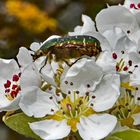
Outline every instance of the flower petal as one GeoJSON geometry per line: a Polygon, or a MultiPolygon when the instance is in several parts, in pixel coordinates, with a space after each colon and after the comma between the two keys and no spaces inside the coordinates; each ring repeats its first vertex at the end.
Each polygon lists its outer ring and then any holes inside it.
{"type": "Polygon", "coordinates": [[[19,68],[17,62],[13,59],[8,60],[4,59],[0,59],[0,69],[1,67],[0,74],[0,79],[5,79],[5,81],[11,79],[13,75],[19,72],[19,68]]]}
{"type": "Polygon", "coordinates": [[[91,140],[91,139],[95,140],[99,140],[104,138],[105,137],[115,128],[117,121],[116,117],[113,116],[108,114],[96,115],[96,114],[85,118],[81,118],[80,121],[80,122],[77,126],[80,136],[85,140],[91,140]]]}
{"type": "Polygon", "coordinates": [[[124,5],[123,6],[129,9],[135,16],[140,27],[140,7],[138,6],[140,3],[140,1],[138,0],[125,0],[124,5]]]}
{"type": "Polygon", "coordinates": [[[39,117],[43,117],[47,114],[54,114],[54,112],[58,110],[57,103],[53,98],[53,96],[49,93],[44,92],[37,87],[30,87],[25,89],[21,91],[23,92],[22,96],[23,95],[20,101],[20,107],[24,113],[28,115],[29,116],[39,117]]]}
{"type": "Polygon", "coordinates": [[[116,63],[112,58],[112,53],[109,51],[103,51],[105,52],[101,52],[101,53],[96,61],[96,64],[101,67],[102,67],[103,71],[107,73],[116,73],[116,63]]]}
{"type": "Polygon", "coordinates": [[[99,83],[103,75],[102,69],[97,65],[95,64],[95,60],[91,58],[92,59],[83,58],[79,60],[69,68],[67,72],[62,76],[61,88],[62,90],[65,94],[69,94],[69,92],[73,93],[77,91],[79,91],[81,96],[86,95],[84,94],[88,91],[93,91],[98,83],[99,83]]]}
{"type": "Polygon", "coordinates": [[[71,36],[76,35],[86,35],[90,34],[94,32],[96,32],[95,25],[95,24],[90,17],[86,16],[87,15],[82,15],[83,26],[79,26],[75,27],[74,32],[69,32],[70,37],[71,36]]]}
{"type": "Polygon", "coordinates": [[[35,86],[40,87],[42,82],[40,75],[34,66],[34,69],[33,66],[30,66],[28,67],[22,72],[21,77],[20,83],[21,89],[27,88],[28,87],[35,86]]]}
{"type": "Polygon", "coordinates": [[[111,108],[114,105],[120,94],[120,79],[119,75],[115,74],[108,74],[106,75],[105,75],[101,81],[102,82],[98,85],[97,86],[96,90],[93,93],[95,97],[95,99],[93,99],[93,105],[94,103],[93,109],[98,112],[103,111],[104,111],[111,108]]]}
{"type": "Polygon", "coordinates": [[[118,40],[119,39],[124,36],[125,36],[125,34],[122,30],[121,28],[115,27],[114,28],[106,30],[103,34],[103,35],[108,41],[111,47],[111,49],[112,51],[115,47],[118,40]]]}
{"type": "Polygon", "coordinates": [[[22,96],[18,95],[17,96],[15,99],[11,101],[9,100],[5,97],[3,96],[5,95],[1,95],[0,98],[0,112],[3,111],[13,111],[19,109],[19,105],[20,97],[22,96]]]}
{"type": "Polygon", "coordinates": [[[40,47],[41,44],[37,42],[34,42],[30,45],[30,49],[34,51],[37,51],[40,47]]]}
{"type": "Polygon", "coordinates": [[[19,52],[17,56],[18,61],[21,67],[25,67],[32,64],[33,60],[31,54],[30,56],[29,49],[28,51],[25,47],[21,47],[19,50],[19,52]]]}
{"type": "Polygon", "coordinates": [[[67,136],[70,132],[70,126],[68,126],[65,120],[61,121],[49,120],[45,120],[43,121],[31,123],[29,124],[31,129],[33,130],[33,132],[40,136],[42,139],[47,140],[52,140],[61,139],[67,136]]]}
{"type": "Polygon", "coordinates": [[[43,79],[47,82],[53,85],[53,86],[57,86],[56,85],[54,78],[56,71],[58,67],[58,63],[57,63],[53,61],[52,60],[51,65],[48,61],[47,64],[44,66],[43,67],[41,70],[41,74],[43,79]]]}
{"type": "Polygon", "coordinates": [[[125,7],[118,5],[120,6],[111,6],[107,8],[102,10],[102,11],[97,14],[96,19],[97,27],[99,31],[99,32],[103,32],[109,29],[113,29],[115,27],[120,27],[126,34],[129,30],[130,33],[132,33],[138,30],[139,28],[138,24],[137,23],[135,16],[127,9],[125,7]]]}

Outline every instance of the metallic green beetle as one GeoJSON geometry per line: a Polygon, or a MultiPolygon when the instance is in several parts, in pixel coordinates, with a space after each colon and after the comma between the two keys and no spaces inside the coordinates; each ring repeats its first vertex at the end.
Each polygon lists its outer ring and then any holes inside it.
{"type": "Polygon", "coordinates": [[[57,38],[52,39],[46,42],[41,46],[39,50],[36,51],[33,57],[34,60],[42,56],[47,56],[48,58],[52,56],[50,55],[55,55],[55,57],[56,61],[69,59],[72,58],[79,58],[84,55],[90,56],[94,56],[97,57],[102,50],[101,51],[100,43],[97,39],[91,36],[81,35],[77,35],[79,36],[68,36],[57,38]]]}

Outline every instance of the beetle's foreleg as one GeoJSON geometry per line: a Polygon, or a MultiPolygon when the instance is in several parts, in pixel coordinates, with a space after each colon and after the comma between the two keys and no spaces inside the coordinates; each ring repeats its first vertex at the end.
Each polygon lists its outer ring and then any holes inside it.
{"type": "Polygon", "coordinates": [[[48,58],[46,57],[44,65],[40,68],[39,72],[41,73],[41,72],[43,68],[47,63],[48,58]]]}

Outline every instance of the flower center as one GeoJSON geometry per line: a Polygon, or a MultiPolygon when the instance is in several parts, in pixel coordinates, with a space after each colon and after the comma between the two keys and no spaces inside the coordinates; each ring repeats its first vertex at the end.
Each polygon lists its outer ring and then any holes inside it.
{"type": "Polygon", "coordinates": [[[128,86],[128,84],[124,84],[124,86],[122,83],[122,87],[125,87],[125,92],[121,94],[124,94],[124,96],[119,98],[114,107],[110,111],[110,113],[116,116],[120,122],[122,126],[134,127],[133,123],[134,121],[134,120],[132,116],[133,114],[140,113],[140,105],[139,107],[138,103],[140,100],[140,98],[136,98],[135,96],[138,89],[137,87],[128,86]]]}
{"type": "Polygon", "coordinates": [[[132,60],[126,60],[125,56],[125,52],[123,51],[121,51],[121,55],[122,53],[121,57],[118,57],[118,54],[114,52],[113,54],[112,52],[112,57],[116,62],[116,71],[119,72],[126,72],[130,74],[132,74],[134,71],[138,66],[139,65],[134,65],[132,60]]]}
{"type": "Polygon", "coordinates": [[[19,83],[21,74],[20,72],[17,76],[16,73],[14,76],[13,74],[12,80],[7,80],[5,84],[4,85],[5,91],[5,95],[7,99],[11,101],[16,98],[20,90],[21,90],[20,87],[19,83]]]}
{"type": "MultiPolygon", "coordinates": [[[[71,126],[71,130],[74,132],[78,131],[76,126],[79,121],[80,121],[80,117],[85,116],[87,117],[95,113],[95,112],[92,108],[91,106],[93,106],[93,103],[91,103],[91,100],[94,100],[92,99],[96,97],[94,96],[90,101],[89,96],[79,97],[79,96],[75,91],[74,95],[74,99],[73,102],[69,96],[65,96],[67,97],[58,102],[59,110],[60,111],[58,111],[53,115],[49,116],[48,118],[60,121],[61,120],[65,119],[67,120],[67,124],[71,126]]],[[[52,100],[53,100],[53,97],[49,98],[52,100]]],[[[54,111],[53,109],[50,111],[54,111]]]]}

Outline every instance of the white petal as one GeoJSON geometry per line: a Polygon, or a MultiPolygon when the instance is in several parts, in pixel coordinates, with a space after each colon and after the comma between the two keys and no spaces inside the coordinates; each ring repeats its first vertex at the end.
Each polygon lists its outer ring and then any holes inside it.
{"type": "Polygon", "coordinates": [[[36,42],[34,42],[30,45],[30,49],[34,51],[37,51],[40,47],[40,43],[36,42]]]}
{"type": "Polygon", "coordinates": [[[97,14],[96,19],[97,27],[100,32],[104,32],[105,30],[112,29],[115,27],[119,27],[124,30],[126,34],[129,29],[130,33],[132,33],[138,30],[139,27],[136,20],[135,16],[127,9],[122,6],[111,6],[107,8],[102,10],[102,11],[97,14]]]}
{"type": "Polygon", "coordinates": [[[103,73],[101,68],[97,65],[95,63],[94,59],[90,59],[84,58],[79,60],[74,64],[70,68],[65,74],[66,75],[62,76],[61,88],[64,93],[67,94],[68,94],[70,90],[72,94],[75,91],[80,91],[80,95],[82,96],[85,95],[86,92],[91,90],[93,91],[98,83],[99,83],[102,77],[103,73]],[[89,85],[90,85],[90,88],[86,86],[89,85]],[[66,82],[67,80],[67,84],[66,82]]]}
{"type": "Polygon", "coordinates": [[[137,20],[137,22],[139,25],[140,27],[140,9],[139,11],[135,13],[135,16],[137,20]]]}
{"type": "MultiPolygon", "coordinates": [[[[0,99],[0,112],[3,111],[13,111],[19,109],[19,105],[20,97],[22,96],[18,95],[15,99],[11,101],[6,98],[7,97],[1,96],[0,99]]],[[[19,94],[20,94],[20,93],[19,92],[19,94]]]]}
{"type": "Polygon", "coordinates": [[[30,54],[29,49],[28,51],[25,47],[21,47],[19,50],[19,52],[17,56],[18,61],[21,67],[25,67],[32,64],[33,60],[31,55],[30,54]]]}
{"type": "Polygon", "coordinates": [[[56,99],[50,99],[51,96],[53,96],[49,93],[44,92],[37,87],[29,87],[31,88],[27,88],[23,90],[22,89],[23,95],[20,101],[20,107],[24,113],[28,115],[29,116],[39,117],[43,117],[47,114],[54,114],[54,112],[58,110],[57,103],[55,100],[56,99]],[[53,109],[54,111],[51,110],[53,109]]]}
{"type": "Polygon", "coordinates": [[[106,75],[105,75],[101,81],[102,82],[98,85],[97,86],[96,90],[93,93],[95,97],[95,99],[93,99],[93,105],[94,103],[93,109],[98,112],[103,111],[104,111],[111,108],[114,105],[120,94],[120,79],[119,75],[115,74],[108,74],[106,75]]]}
{"type": "Polygon", "coordinates": [[[101,52],[97,60],[96,59],[96,64],[101,67],[102,67],[103,71],[107,73],[115,73],[116,71],[115,66],[116,68],[116,63],[113,59],[112,57],[112,53],[109,51],[103,51],[105,52],[101,52]]]}
{"type": "Polygon", "coordinates": [[[134,86],[140,85],[140,64],[139,67],[134,70],[133,72],[134,73],[130,75],[130,84],[134,86]]]}
{"type": "Polygon", "coordinates": [[[122,37],[118,40],[114,49],[116,52],[116,50],[121,52],[122,50],[126,52],[126,53],[135,52],[136,52],[137,48],[137,47],[136,43],[130,40],[127,36],[124,36],[122,37]]]}
{"type": "Polygon", "coordinates": [[[31,129],[44,140],[52,140],[61,139],[67,136],[70,132],[70,128],[67,124],[65,120],[61,121],[49,120],[45,120],[43,121],[31,123],[29,124],[31,129]]]}
{"type": "Polygon", "coordinates": [[[54,76],[58,67],[58,64],[52,61],[50,65],[49,61],[45,66],[44,65],[41,71],[42,78],[47,82],[53,85],[54,86],[56,86],[55,79],[54,81],[54,76]]]}
{"type": "Polygon", "coordinates": [[[140,2],[139,0],[125,0],[124,5],[124,7],[128,8],[135,16],[140,27],[140,7],[139,9],[138,5],[140,2]],[[131,7],[131,4],[133,4],[133,7],[131,7]]]}
{"type": "Polygon", "coordinates": [[[38,72],[35,67],[31,66],[29,67],[28,67],[22,72],[21,77],[20,83],[21,89],[23,89],[31,86],[35,86],[40,87],[42,82],[41,78],[38,72]]]}
{"type": "Polygon", "coordinates": [[[10,80],[14,74],[20,73],[19,72],[19,68],[17,62],[13,59],[8,60],[4,59],[0,59],[0,79],[5,79],[5,81],[10,80]]]}
{"type": "Polygon", "coordinates": [[[82,15],[83,26],[79,27],[81,26],[77,26],[74,30],[74,32],[69,32],[70,37],[71,36],[76,35],[86,35],[90,34],[94,32],[96,32],[95,25],[95,24],[90,17],[86,16],[87,15],[82,15]]]}
{"type": "Polygon", "coordinates": [[[96,115],[97,114],[84,118],[82,118],[81,117],[80,122],[77,126],[80,136],[85,140],[99,140],[104,138],[105,137],[114,129],[117,122],[117,121],[116,117],[113,116],[108,114],[96,115]]]}
{"type": "Polygon", "coordinates": [[[136,42],[137,45],[140,46],[140,29],[138,30],[132,34],[129,35],[129,37],[132,41],[136,42]]]}
{"type": "Polygon", "coordinates": [[[115,49],[113,48],[115,47],[118,40],[119,39],[124,36],[125,36],[125,33],[122,31],[123,30],[117,27],[112,28],[114,29],[109,29],[104,32],[103,35],[108,41],[111,47],[111,49],[115,49]]]}

